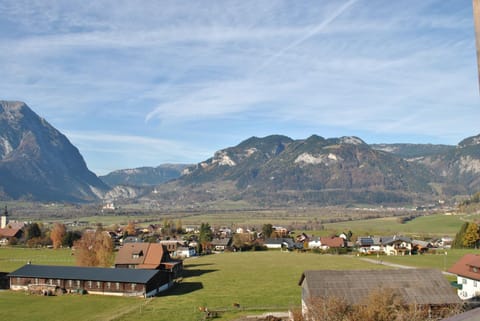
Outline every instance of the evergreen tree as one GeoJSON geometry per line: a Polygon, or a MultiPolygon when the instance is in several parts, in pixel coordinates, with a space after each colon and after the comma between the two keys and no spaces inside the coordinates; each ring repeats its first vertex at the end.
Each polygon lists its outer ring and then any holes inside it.
{"type": "Polygon", "coordinates": [[[463,240],[464,236],[469,224],[470,223],[467,222],[463,223],[460,229],[456,234],[455,238],[452,244],[452,247],[455,248],[462,248],[463,246],[463,240]]]}

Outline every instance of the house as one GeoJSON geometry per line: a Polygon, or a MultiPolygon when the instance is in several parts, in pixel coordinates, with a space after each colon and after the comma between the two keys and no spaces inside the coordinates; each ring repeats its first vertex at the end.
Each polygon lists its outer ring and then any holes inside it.
{"type": "Polygon", "coordinates": [[[8,275],[11,290],[23,290],[27,291],[32,290],[41,291],[44,293],[58,289],[64,290],[68,292],[76,292],[84,290],[92,294],[123,296],[150,297],[170,287],[172,283],[166,272],[158,270],[145,270],[102,268],[90,267],[58,266],[51,266],[27,264],[8,275]]]}
{"type": "Polygon", "coordinates": [[[184,243],[183,241],[181,242],[177,240],[173,239],[174,240],[162,240],[158,242],[165,247],[170,255],[173,257],[177,257],[177,251],[178,247],[182,247],[186,245],[184,243]]]}
{"type": "Polygon", "coordinates": [[[1,228],[0,231],[0,245],[6,245],[10,244],[11,240],[15,238],[18,239],[22,237],[23,235],[23,229],[21,228],[12,228],[6,227],[8,228],[1,228]]]}
{"type": "Polygon", "coordinates": [[[211,241],[211,245],[213,249],[213,251],[221,252],[225,251],[228,247],[230,247],[232,243],[232,238],[230,237],[226,237],[228,238],[216,238],[211,241]]]}
{"type": "Polygon", "coordinates": [[[186,258],[194,256],[197,254],[195,249],[194,247],[182,246],[183,247],[178,247],[176,252],[177,258],[186,258]]]}
{"type": "Polygon", "coordinates": [[[266,239],[264,242],[264,246],[268,248],[269,249],[281,249],[290,250],[299,249],[303,249],[303,244],[301,243],[296,243],[290,238],[274,238],[270,239],[266,239]]]}
{"type": "Polygon", "coordinates": [[[367,254],[378,253],[383,253],[384,250],[381,244],[380,237],[364,236],[363,237],[359,237],[356,243],[358,247],[358,251],[361,253],[367,254]]]}
{"type": "Polygon", "coordinates": [[[412,240],[412,253],[418,254],[422,254],[428,252],[429,249],[434,248],[434,246],[431,242],[418,240],[412,240]]]}
{"type": "Polygon", "coordinates": [[[183,265],[182,261],[173,260],[164,246],[158,243],[127,243],[120,248],[115,259],[115,268],[142,269],[155,269],[165,271],[171,273],[170,275],[171,279],[177,278],[183,269],[183,265]]]}
{"type": "Polygon", "coordinates": [[[466,254],[447,271],[456,275],[457,275],[457,294],[462,300],[466,300],[480,297],[480,255],[474,254],[466,254]]]}
{"type": "Polygon", "coordinates": [[[350,305],[358,305],[365,304],[365,299],[374,291],[380,289],[388,289],[401,297],[406,304],[413,304],[420,306],[427,307],[434,315],[436,310],[448,305],[460,305],[461,301],[454,293],[450,284],[443,276],[439,270],[429,269],[399,269],[397,270],[352,270],[348,271],[332,270],[305,271],[302,275],[298,284],[302,287],[302,313],[308,321],[309,309],[309,303],[316,298],[335,297],[343,300],[350,305]]]}
{"type": "Polygon", "coordinates": [[[388,255],[407,255],[405,254],[411,255],[412,247],[412,243],[411,239],[407,237],[399,236],[394,235],[393,237],[381,237],[381,243],[383,247],[383,251],[388,255]]]}

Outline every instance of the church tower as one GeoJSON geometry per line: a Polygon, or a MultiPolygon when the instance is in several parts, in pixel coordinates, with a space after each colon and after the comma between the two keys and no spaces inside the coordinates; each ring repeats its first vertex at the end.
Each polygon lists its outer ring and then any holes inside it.
{"type": "Polygon", "coordinates": [[[8,210],[6,205],[5,208],[4,212],[0,218],[0,228],[6,228],[8,224],[8,210]]]}

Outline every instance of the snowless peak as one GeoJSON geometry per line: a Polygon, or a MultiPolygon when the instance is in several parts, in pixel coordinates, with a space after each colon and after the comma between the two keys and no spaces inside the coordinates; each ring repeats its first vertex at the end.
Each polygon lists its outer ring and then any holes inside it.
{"type": "Polygon", "coordinates": [[[340,138],[340,142],[344,144],[360,145],[365,144],[365,142],[359,138],[354,136],[345,136],[340,138]]]}
{"type": "Polygon", "coordinates": [[[330,153],[326,155],[324,154],[316,156],[308,153],[303,153],[296,158],[294,162],[296,164],[300,163],[313,165],[322,164],[329,166],[328,165],[339,162],[344,160],[341,157],[336,155],[332,153],[330,153]]]}
{"type": "Polygon", "coordinates": [[[228,155],[226,151],[220,151],[216,153],[213,160],[212,159],[212,164],[217,164],[221,166],[228,166],[232,167],[237,165],[236,164],[228,155]]]}

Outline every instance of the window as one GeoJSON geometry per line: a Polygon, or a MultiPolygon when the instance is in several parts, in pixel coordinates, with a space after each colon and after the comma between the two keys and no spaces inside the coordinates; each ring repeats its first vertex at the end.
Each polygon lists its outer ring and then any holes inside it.
{"type": "Polygon", "coordinates": [[[76,280],[76,286],[79,287],[80,287],[80,280],[76,280]]]}
{"type": "Polygon", "coordinates": [[[118,282],[116,282],[116,289],[119,290],[120,290],[120,283],[118,282]]]}
{"type": "Polygon", "coordinates": [[[35,280],[35,284],[39,284],[39,279],[37,278],[35,278],[34,282],[35,280]]]}
{"type": "Polygon", "coordinates": [[[107,282],[106,285],[108,290],[109,289],[111,288],[111,282],[107,282]]]}
{"type": "Polygon", "coordinates": [[[465,284],[463,285],[467,284],[467,279],[463,278],[462,280],[462,284],[465,284]]]}
{"type": "Polygon", "coordinates": [[[68,286],[71,287],[73,286],[73,280],[68,280],[68,286]]]}
{"type": "Polygon", "coordinates": [[[474,281],[473,284],[474,287],[477,287],[477,281],[474,281]]]}
{"type": "Polygon", "coordinates": [[[53,285],[53,279],[49,279],[49,284],[52,285],[53,285]]]}
{"type": "Polygon", "coordinates": [[[136,287],[136,283],[131,283],[131,290],[134,291],[136,287]]]}
{"type": "Polygon", "coordinates": [[[477,273],[478,271],[478,267],[474,267],[472,268],[473,272],[477,273]]]}
{"type": "Polygon", "coordinates": [[[92,281],[88,281],[88,287],[91,288],[92,288],[92,281]]]}
{"type": "Polygon", "coordinates": [[[101,288],[101,282],[97,281],[97,282],[96,285],[97,283],[97,288],[101,288]]]}
{"type": "Polygon", "coordinates": [[[61,280],[59,279],[57,279],[57,285],[60,286],[61,284],[61,280]]]}

